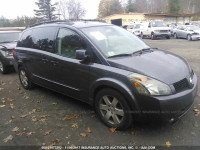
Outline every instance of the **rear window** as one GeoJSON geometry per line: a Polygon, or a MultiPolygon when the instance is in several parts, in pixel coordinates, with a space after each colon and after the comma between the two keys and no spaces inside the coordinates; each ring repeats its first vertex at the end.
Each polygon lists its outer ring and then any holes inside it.
{"type": "Polygon", "coordinates": [[[20,32],[6,32],[8,33],[4,32],[2,33],[0,33],[0,43],[5,43],[14,42],[18,41],[20,34],[20,32]]]}

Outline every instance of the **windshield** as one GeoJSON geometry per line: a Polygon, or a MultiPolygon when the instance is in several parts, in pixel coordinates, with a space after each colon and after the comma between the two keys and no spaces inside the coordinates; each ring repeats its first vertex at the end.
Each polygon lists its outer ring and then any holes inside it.
{"type": "Polygon", "coordinates": [[[135,29],[139,29],[141,25],[142,24],[136,24],[135,27],[135,29]]]}
{"type": "Polygon", "coordinates": [[[0,33],[0,43],[7,42],[12,42],[17,41],[20,35],[20,32],[11,32],[7,33],[0,33]]]}
{"type": "Polygon", "coordinates": [[[101,26],[97,27],[83,28],[82,30],[88,37],[99,49],[102,53],[108,57],[109,57],[122,54],[131,54],[142,49],[148,48],[150,47],[133,34],[123,29],[116,26],[101,26]]]}
{"type": "Polygon", "coordinates": [[[154,21],[156,22],[152,22],[152,26],[155,27],[167,27],[167,26],[164,22],[160,21],[154,21]]]}
{"type": "Polygon", "coordinates": [[[191,30],[200,30],[200,28],[196,26],[189,26],[188,29],[191,30]]]}

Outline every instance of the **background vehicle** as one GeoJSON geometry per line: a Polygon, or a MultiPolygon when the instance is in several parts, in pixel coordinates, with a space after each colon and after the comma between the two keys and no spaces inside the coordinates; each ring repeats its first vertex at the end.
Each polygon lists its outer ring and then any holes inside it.
{"type": "Polygon", "coordinates": [[[128,25],[127,28],[128,31],[138,36],[140,36],[140,31],[141,23],[135,23],[128,25]]]}
{"type": "Polygon", "coordinates": [[[141,38],[147,37],[151,37],[152,40],[154,40],[158,37],[164,37],[168,39],[170,39],[171,34],[170,32],[170,28],[162,21],[151,21],[149,22],[144,22],[141,26],[140,30],[141,38]]]}
{"type": "Polygon", "coordinates": [[[104,23],[90,22],[51,22],[49,23],[35,25],[25,30],[22,35],[18,43],[14,53],[15,63],[15,67],[18,72],[19,78],[22,85],[25,89],[30,89],[35,84],[39,85],[74,98],[87,103],[93,106],[98,116],[105,125],[119,129],[129,128],[133,121],[133,115],[138,116],[147,115],[150,117],[161,117],[163,120],[172,122],[185,114],[193,104],[197,91],[197,77],[186,61],[179,56],[166,51],[156,49],[150,47],[139,38],[131,33],[119,27],[104,23]]]}
{"type": "Polygon", "coordinates": [[[196,26],[192,25],[186,25],[188,26],[182,25],[184,26],[179,26],[174,33],[174,38],[183,38],[189,40],[189,41],[194,40],[200,40],[200,28],[196,26]]]}
{"type": "Polygon", "coordinates": [[[17,42],[21,32],[19,31],[0,31],[0,72],[4,74],[7,73],[8,69],[13,66],[13,51],[16,46],[17,42]]]}

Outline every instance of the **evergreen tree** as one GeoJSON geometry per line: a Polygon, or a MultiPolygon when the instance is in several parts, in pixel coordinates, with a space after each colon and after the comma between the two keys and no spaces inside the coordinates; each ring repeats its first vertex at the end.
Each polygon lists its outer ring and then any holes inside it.
{"type": "Polygon", "coordinates": [[[135,11],[134,4],[134,0],[128,0],[128,2],[126,6],[126,13],[133,12],[135,11]]]}
{"type": "Polygon", "coordinates": [[[169,12],[174,14],[178,14],[180,10],[180,5],[179,0],[170,0],[169,3],[169,12]]]}
{"type": "Polygon", "coordinates": [[[34,10],[35,14],[35,18],[36,17],[38,21],[49,21],[56,20],[57,18],[57,14],[55,14],[56,10],[56,7],[57,3],[53,4],[52,5],[51,0],[39,0],[39,1],[35,3],[38,7],[38,10],[34,10]]]}

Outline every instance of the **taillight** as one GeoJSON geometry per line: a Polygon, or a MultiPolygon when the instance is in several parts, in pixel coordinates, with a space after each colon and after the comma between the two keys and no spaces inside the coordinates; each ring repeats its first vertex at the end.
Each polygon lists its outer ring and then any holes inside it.
{"type": "Polygon", "coordinates": [[[16,48],[14,48],[13,53],[13,57],[14,57],[16,52],[16,48]]]}

